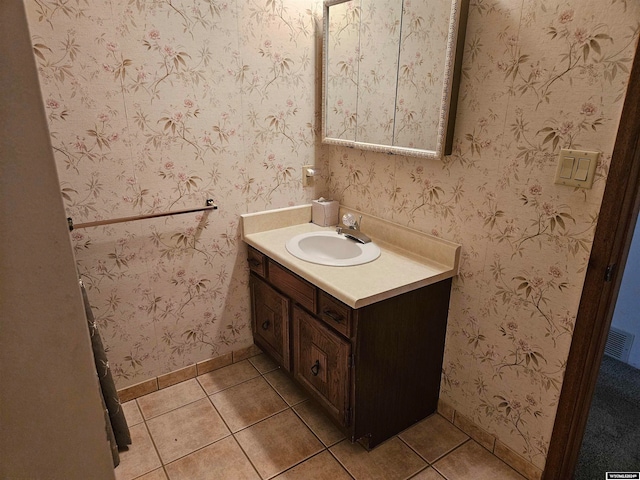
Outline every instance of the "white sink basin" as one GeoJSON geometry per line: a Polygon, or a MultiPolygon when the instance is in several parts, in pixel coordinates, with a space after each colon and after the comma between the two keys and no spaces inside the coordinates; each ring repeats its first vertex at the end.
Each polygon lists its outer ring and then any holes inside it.
{"type": "Polygon", "coordinates": [[[372,242],[363,244],[357,242],[333,231],[321,231],[301,234],[293,237],[286,242],[286,248],[291,254],[300,259],[313,263],[331,266],[353,266],[370,262],[378,258],[380,254],[380,248],[372,242]]]}

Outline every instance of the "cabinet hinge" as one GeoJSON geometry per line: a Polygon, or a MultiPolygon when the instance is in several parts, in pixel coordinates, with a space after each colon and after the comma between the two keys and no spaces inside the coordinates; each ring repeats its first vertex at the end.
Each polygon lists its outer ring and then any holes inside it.
{"type": "Polygon", "coordinates": [[[352,368],[354,365],[354,356],[355,355],[351,354],[348,357],[348,368],[352,368]]]}
{"type": "Polygon", "coordinates": [[[616,264],[615,263],[607,266],[605,273],[605,282],[611,282],[615,271],[616,264]]]}
{"type": "Polygon", "coordinates": [[[352,408],[348,407],[345,409],[344,418],[344,425],[346,426],[350,425],[351,417],[351,409],[352,408]]]}

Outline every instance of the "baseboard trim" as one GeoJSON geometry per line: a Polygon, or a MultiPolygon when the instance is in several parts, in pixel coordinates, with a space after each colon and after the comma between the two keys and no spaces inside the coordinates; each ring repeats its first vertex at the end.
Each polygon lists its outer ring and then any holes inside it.
{"type": "Polygon", "coordinates": [[[255,345],[253,344],[247,347],[225,354],[221,356],[212,358],[186,366],[174,371],[144,381],[124,388],[117,391],[121,404],[137,398],[184,381],[246,359],[263,352],[255,345]]]}
{"type": "Polygon", "coordinates": [[[439,399],[438,406],[438,413],[494,455],[499,458],[528,480],[541,480],[543,471],[520,455],[508,447],[493,435],[488,432],[467,417],[463,415],[445,402],[439,399]]]}

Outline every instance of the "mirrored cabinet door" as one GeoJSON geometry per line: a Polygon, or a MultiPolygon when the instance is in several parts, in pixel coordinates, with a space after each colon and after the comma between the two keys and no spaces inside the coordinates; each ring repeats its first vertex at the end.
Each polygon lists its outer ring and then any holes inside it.
{"type": "Polygon", "coordinates": [[[395,126],[392,145],[423,150],[430,150],[437,144],[443,92],[445,91],[445,78],[447,42],[451,12],[451,2],[425,1],[405,2],[402,18],[402,35],[400,41],[395,126]]]}
{"type": "Polygon", "coordinates": [[[402,4],[396,0],[361,0],[360,41],[360,63],[358,81],[357,133],[355,141],[374,144],[393,144],[398,64],[398,47],[400,38],[402,15],[402,4]]]}
{"type": "Polygon", "coordinates": [[[464,37],[469,0],[325,0],[324,9],[323,136],[323,142],[389,153],[435,158],[439,158],[450,152],[464,37]]]}
{"type": "Polygon", "coordinates": [[[356,117],[358,94],[358,87],[360,7],[356,1],[352,0],[336,4],[331,7],[330,26],[325,42],[326,59],[324,77],[326,94],[324,100],[324,111],[326,130],[326,136],[337,139],[354,141],[356,137],[356,117]]]}

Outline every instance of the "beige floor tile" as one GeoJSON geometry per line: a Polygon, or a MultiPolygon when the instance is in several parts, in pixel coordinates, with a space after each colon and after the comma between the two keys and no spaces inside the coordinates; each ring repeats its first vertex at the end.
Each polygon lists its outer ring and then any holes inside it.
{"type": "Polygon", "coordinates": [[[127,422],[128,426],[136,425],[144,421],[141,413],[137,404],[135,400],[130,401],[122,404],[123,411],[127,422]]]}
{"type": "Polygon", "coordinates": [[[269,478],[288,469],[321,451],[323,446],[291,409],[287,410],[239,432],[235,436],[242,448],[258,471],[262,478],[269,478]]]}
{"type": "Polygon", "coordinates": [[[294,410],[302,419],[313,432],[327,447],[331,446],[345,438],[343,432],[331,421],[327,415],[315,402],[309,401],[295,405],[294,410]]]}
{"type": "Polygon", "coordinates": [[[274,478],[274,480],[351,480],[352,478],[329,452],[325,450],[317,455],[299,464],[274,478]]]}
{"type": "Polygon", "coordinates": [[[259,373],[247,359],[239,362],[202,375],[197,377],[197,379],[208,395],[221,391],[225,389],[239,384],[260,375],[259,373]]]}
{"type": "Polygon", "coordinates": [[[433,468],[429,467],[411,478],[410,480],[447,480],[443,477],[436,471],[433,468]]]}
{"type": "Polygon", "coordinates": [[[130,427],[132,442],[128,450],[120,452],[120,462],[119,466],[115,468],[115,474],[116,480],[129,480],[140,476],[161,467],[161,462],[156,451],[145,425],[139,424],[134,426],[130,427]]]}
{"type": "Polygon", "coordinates": [[[137,399],[138,404],[145,419],[149,419],[165,413],[188,404],[207,396],[200,385],[195,379],[191,379],[146,395],[137,399]]]}
{"type": "Polygon", "coordinates": [[[427,462],[432,463],[468,440],[469,437],[463,432],[438,414],[434,414],[401,433],[399,437],[423,457],[427,462]]]}
{"type": "Polygon", "coordinates": [[[408,478],[427,466],[426,462],[422,459],[397,437],[394,437],[368,452],[359,444],[345,440],[329,449],[348,472],[357,480],[385,480],[404,479],[408,478]]]}
{"type": "Polygon", "coordinates": [[[142,476],[137,478],[136,480],[167,480],[168,477],[166,475],[164,469],[160,468],[142,476]]]}
{"type": "Polygon", "coordinates": [[[293,381],[282,369],[278,369],[265,374],[264,377],[285,400],[291,407],[309,398],[306,393],[297,385],[293,381]]]}
{"type": "Polygon", "coordinates": [[[468,479],[479,480],[525,480],[522,476],[473,440],[470,440],[454,451],[435,463],[433,466],[438,472],[449,480],[464,480],[468,479]]]}
{"type": "Polygon", "coordinates": [[[261,376],[212,395],[211,400],[233,433],[286,409],[287,405],[276,392],[261,376]]]}
{"type": "Polygon", "coordinates": [[[171,411],[167,413],[151,419],[147,423],[153,439],[159,451],[161,459],[165,464],[195,451],[226,436],[230,433],[219,415],[211,404],[208,397],[171,411]]]}
{"type": "Polygon", "coordinates": [[[212,480],[216,479],[243,480],[260,480],[259,476],[233,437],[230,436],[167,465],[166,469],[171,480],[212,480]]]}
{"type": "Polygon", "coordinates": [[[263,374],[276,369],[279,368],[278,364],[267,355],[263,353],[250,358],[249,359],[250,363],[261,373],[263,374]]]}

